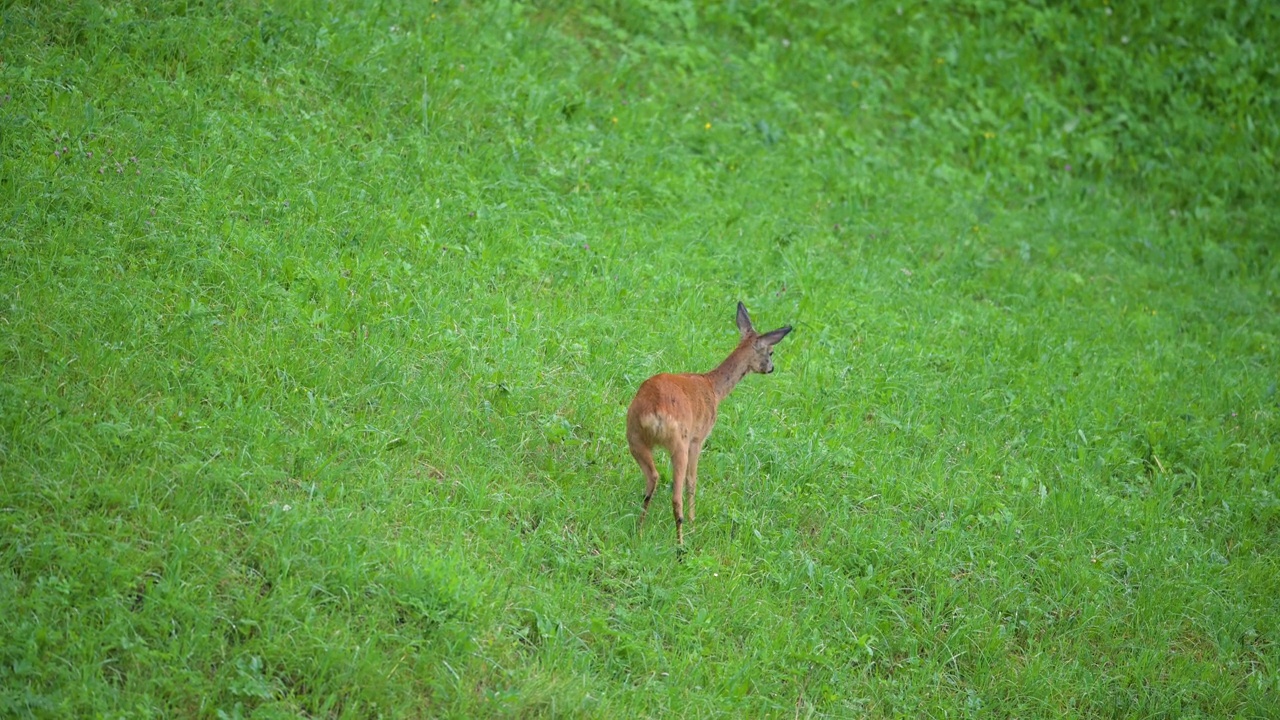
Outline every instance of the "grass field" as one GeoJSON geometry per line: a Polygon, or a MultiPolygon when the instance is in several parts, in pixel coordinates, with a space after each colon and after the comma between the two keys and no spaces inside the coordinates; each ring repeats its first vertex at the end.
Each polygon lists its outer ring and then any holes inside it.
{"type": "Polygon", "coordinates": [[[1280,172],[1280,10],[1274,3],[987,3],[546,2],[10,0],[0,10],[0,717],[1280,717],[1280,172]],[[697,527],[681,563],[661,490],[643,536],[634,533],[644,483],[622,437],[625,408],[640,381],[659,371],[708,371],[734,346],[736,300],[765,328],[796,326],[776,352],[777,373],[747,378],[727,400],[701,461],[697,527]]]}

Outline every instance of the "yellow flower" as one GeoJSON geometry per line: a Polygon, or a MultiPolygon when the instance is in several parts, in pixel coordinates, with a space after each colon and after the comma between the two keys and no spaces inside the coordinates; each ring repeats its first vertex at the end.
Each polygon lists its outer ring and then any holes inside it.
{"type": "Polygon", "coordinates": [[[710,130],[712,126],[711,122],[707,122],[704,127],[705,130],[710,130]]]}
{"type": "Polygon", "coordinates": [[[617,124],[618,123],[618,119],[616,116],[611,118],[611,120],[613,124],[617,124]]]}

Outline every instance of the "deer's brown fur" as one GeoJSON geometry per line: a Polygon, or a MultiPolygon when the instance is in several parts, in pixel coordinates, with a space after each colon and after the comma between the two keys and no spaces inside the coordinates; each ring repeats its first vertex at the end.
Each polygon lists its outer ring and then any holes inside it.
{"type": "Polygon", "coordinates": [[[737,323],[741,336],[739,344],[717,368],[704,374],[658,374],[642,383],[629,407],[627,415],[627,439],[630,450],[645,476],[646,486],[638,530],[642,527],[659,475],[653,457],[655,447],[665,448],[671,456],[673,481],[673,513],[675,518],[678,546],[683,544],[683,496],[687,481],[689,508],[688,517],[691,528],[694,520],[698,460],[704,443],[716,423],[718,405],[749,372],[769,373],[773,371],[772,348],[791,331],[790,325],[764,334],[756,334],[744,304],[738,302],[737,323]]]}

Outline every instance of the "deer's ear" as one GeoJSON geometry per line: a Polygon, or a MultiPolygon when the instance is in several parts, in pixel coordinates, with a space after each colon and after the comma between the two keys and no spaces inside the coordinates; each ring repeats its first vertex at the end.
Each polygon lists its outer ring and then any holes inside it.
{"type": "Polygon", "coordinates": [[[742,336],[746,336],[754,331],[748,312],[743,303],[739,301],[737,307],[737,314],[736,318],[737,326],[742,336]]]}
{"type": "Polygon", "coordinates": [[[760,340],[770,346],[774,345],[781,341],[786,335],[792,331],[792,326],[784,326],[784,327],[771,331],[760,336],[760,340]]]}

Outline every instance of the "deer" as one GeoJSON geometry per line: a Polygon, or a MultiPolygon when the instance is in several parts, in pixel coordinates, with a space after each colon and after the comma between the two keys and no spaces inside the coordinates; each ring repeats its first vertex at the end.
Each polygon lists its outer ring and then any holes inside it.
{"type": "Polygon", "coordinates": [[[736,323],[741,336],[738,345],[719,366],[707,373],[657,374],[644,381],[629,406],[626,419],[626,437],[630,451],[643,473],[646,484],[642,507],[637,525],[637,536],[641,533],[650,502],[660,477],[654,461],[654,449],[661,446],[670,454],[672,467],[673,493],[672,501],[678,551],[684,552],[684,489],[688,486],[688,516],[691,533],[694,523],[698,464],[703,445],[715,425],[719,405],[748,373],[770,374],[774,371],[772,356],[774,346],[793,330],[790,325],[762,334],[756,333],[744,303],[738,301],[736,323]]]}

